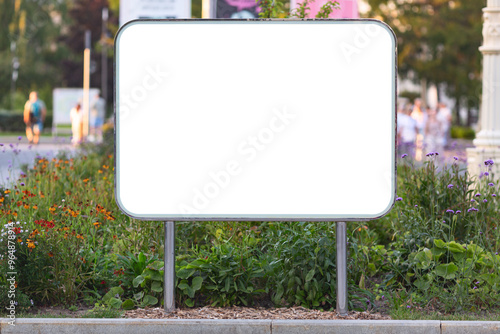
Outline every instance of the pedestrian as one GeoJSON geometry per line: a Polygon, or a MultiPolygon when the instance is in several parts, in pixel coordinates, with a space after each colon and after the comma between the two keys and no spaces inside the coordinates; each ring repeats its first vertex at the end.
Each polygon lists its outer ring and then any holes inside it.
{"type": "Polygon", "coordinates": [[[100,95],[100,93],[97,93],[93,101],[91,106],[90,117],[90,134],[89,139],[98,143],[102,142],[102,128],[104,123],[105,113],[105,107],[106,103],[104,99],[100,95]]]}
{"type": "Polygon", "coordinates": [[[438,110],[437,117],[440,122],[441,122],[442,126],[442,145],[443,147],[447,147],[450,137],[450,132],[452,119],[452,115],[451,111],[447,106],[445,103],[441,102],[438,105],[438,110]]]}
{"type": "Polygon", "coordinates": [[[40,135],[43,129],[43,123],[45,119],[46,115],[46,107],[44,102],[38,98],[38,95],[36,91],[32,91],[29,95],[29,99],[25,104],[23,118],[26,125],[26,135],[29,143],[38,144],[40,135]]]}
{"type": "Polygon", "coordinates": [[[425,145],[427,153],[434,152],[442,153],[442,149],[443,127],[441,121],[437,117],[437,112],[433,109],[428,109],[428,117],[426,122],[425,131],[425,145]]]}
{"type": "Polygon", "coordinates": [[[76,145],[82,144],[81,143],[83,139],[83,110],[82,112],[80,103],[77,103],[75,107],[71,109],[70,114],[70,118],[72,126],[72,141],[73,145],[78,146],[76,145]]]}
{"type": "Polygon", "coordinates": [[[424,134],[427,117],[426,111],[422,105],[422,100],[417,98],[414,102],[413,111],[412,109],[411,117],[416,121],[418,129],[418,133],[416,143],[416,153],[415,158],[417,161],[421,161],[423,157],[424,134]]]}
{"type": "Polygon", "coordinates": [[[398,109],[397,120],[397,133],[398,147],[400,155],[407,154],[414,158],[415,144],[417,138],[418,132],[417,122],[410,116],[412,110],[410,105],[406,105],[398,109]]]}

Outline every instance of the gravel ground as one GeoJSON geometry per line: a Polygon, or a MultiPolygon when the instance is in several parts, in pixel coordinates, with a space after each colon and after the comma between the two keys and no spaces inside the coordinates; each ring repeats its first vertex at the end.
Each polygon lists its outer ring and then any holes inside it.
{"type": "Polygon", "coordinates": [[[205,307],[193,309],[179,309],[167,315],[162,308],[151,308],[131,310],[125,312],[123,317],[128,318],[159,319],[258,319],[291,320],[373,320],[391,320],[389,316],[382,315],[378,313],[360,312],[351,311],[348,316],[344,317],[337,316],[336,312],[326,311],[310,310],[302,307],[282,308],[258,308],[236,307],[224,308],[205,307]]]}

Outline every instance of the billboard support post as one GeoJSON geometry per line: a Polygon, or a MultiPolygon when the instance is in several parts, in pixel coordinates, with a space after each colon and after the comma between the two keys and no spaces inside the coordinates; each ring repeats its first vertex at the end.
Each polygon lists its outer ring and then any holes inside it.
{"type": "Polygon", "coordinates": [[[167,313],[172,313],[175,309],[175,221],[166,221],[165,224],[164,255],[164,311],[167,313]]]}
{"type": "Polygon", "coordinates": [[[340,316],[348,316],[348,306],[347,283],[347,247],[346,226],[346,222],[336,222],[336,240],[337,262],[337,302],[336,306],[337,312],[340,316]]]}

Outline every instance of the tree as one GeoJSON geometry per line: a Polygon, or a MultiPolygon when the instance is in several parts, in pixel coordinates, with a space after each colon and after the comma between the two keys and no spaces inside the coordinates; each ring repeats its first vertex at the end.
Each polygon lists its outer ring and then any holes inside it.
{"type": "Polygon", "coordinates": [[[51,109],[52,87],[61,80],[60,62],[67,56],[68,50],[61,45],[57,43],[60,33],[65,24],[64,15],[67,9],[67,0],[49,1],[0,0],[0,102],[3,107],[18,109],[23,106],[12,104],[12,93],[18,93],[22,99],[27,99],[30,90],[38,90],[42,99],[46,101],[49,109],[51,109]],[[13,61],[19,64],[17,81],[12,85],[13,61]]]}
{"type": "Polygon", "coordinates": [[[404,78],[413,73],[416,80],[425,80],[438,86],[444,86],[448,95],[456,100],[455,113],[462,106],[470,110],[479,106],[481,86],[481,54],[478,50],[482,40],[482,9],[486,4],[486,0],[475,1],[465,0],[368,0],[371,7],[370,16],[379,18],[389,24],[394,30],[398,38],[398,52],[399,74],[404,78]]]}

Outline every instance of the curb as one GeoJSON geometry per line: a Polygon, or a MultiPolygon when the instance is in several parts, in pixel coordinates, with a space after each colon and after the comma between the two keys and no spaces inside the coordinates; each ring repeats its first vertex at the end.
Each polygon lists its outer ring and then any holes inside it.
{"type": "Polygon", "coordinates": [[[417,321],[395,320],[235,320],[183,319],[104,319],[70,318],[20,318],[15,320],[15,326],[10,325],[7,318],[1,318],[0,323],[0,334],[19,333],[57,333],[72,334],[95,333],[124,334],[168,333],[191,334],[228,334],[232,333],[243,334],[324,334],[328,333],[343,334],[387,333],[392,334],[470,334],[485,334],[500,333],[500,322],[490,321],[447,321],[431,320],[417,321]]]}

